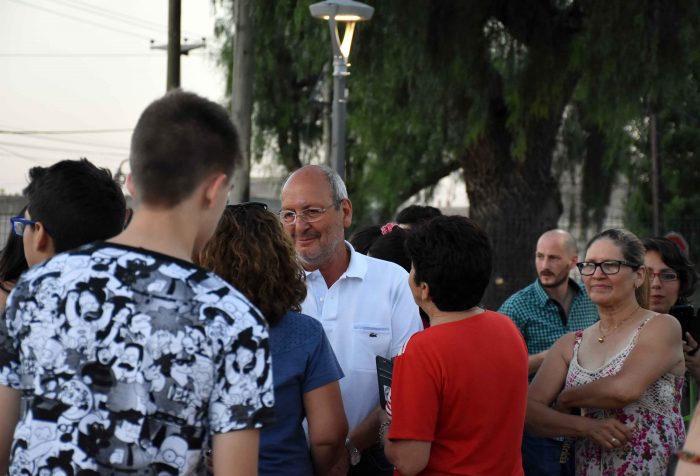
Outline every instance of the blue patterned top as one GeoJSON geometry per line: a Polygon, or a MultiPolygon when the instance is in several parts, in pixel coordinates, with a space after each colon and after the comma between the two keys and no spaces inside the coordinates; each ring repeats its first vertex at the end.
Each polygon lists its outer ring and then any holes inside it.
{"type": "Polygon", "coordinates": [[[568,314],[563,320],[561,304],[550,298],[537,279],[534,283],[515,293],[505,301],[498,311],[510,317],[520,330],[525,340],[530,356],[549,349],[559,338],[568,333],[587,328],[595,323],[599,319],[597,310],[582,286],[569,279],[570,287],[576,291],[568,314]]]}

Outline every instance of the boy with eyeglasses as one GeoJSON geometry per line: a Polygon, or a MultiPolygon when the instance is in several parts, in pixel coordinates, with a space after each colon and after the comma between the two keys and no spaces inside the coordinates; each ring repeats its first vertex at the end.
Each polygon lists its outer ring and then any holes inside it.
{"type": "Polygon", "coordinates": [[[123,228],[126,211],[126,203],[120,187],[113,179],[108,170],[97,167],[85,159],[60,161],[48,167],[35,167],[29,170],[30,184],[22,191],[28,202],[24,215],[11,218],[12,232],[23,239],[25,257],[29,266],[33,266],[57,254],[91,242],[108,239],[120,232],[123,228]]]}
{"type": "MultiPolygon", "coordinates": [[[[138,204],[129,227],[106,242],[98,242],[58,255],[27,272],[9,298],[4,326],[0,326],[0,429],[0,472],[36,474],[59,464],[65,473],[88,475],[204,474],[207,443],[212,442],[214,474],[248,475],[257,473],[258,429],[270,421],[273,402],[269,347],[266,321],[244,296],[218,277],[190,262],[213,233],[226,203],[234,168],[239,158],[237,134],[224,108],[193,94],[175,91],[150,104],[140,117],[132,136],[128,188],[138,204]],[[241,370],[230,357],[241,338],[253,349],[251,365],[241,370]],[[242,372],[255,386],[230,385],[242,372]]],[[[42,232],[51,235],[56,225],[34,214],[30,199],[30,214],[13,225],[29,239],[42,232]]]]}

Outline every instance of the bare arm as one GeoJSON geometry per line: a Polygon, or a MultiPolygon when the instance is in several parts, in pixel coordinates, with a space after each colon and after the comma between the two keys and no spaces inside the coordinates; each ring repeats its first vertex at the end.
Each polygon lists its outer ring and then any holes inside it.
{"type": "Polygon", "coordinates": [[[599,379],[591,383],[571,388],[562,392],[558,399],[558,405],[565,407],[621,408],[638,400],[646,389],[663,375],[678,367],[681,373],[684,369],[684,359],[680,324],[676,319],[666,315],[659,315],[647,323],[638,336],[638,340],[622,368],[616,375],[599,379]]]}
{"type": "Polygon", "coordinates": [[[11,447],[15,428],[19,420],[20,402],[20,392],[12,388],[0,385],[0,407],[2,410],[0,413],[0,474],[6,474],[8,469],[11,447]]]}
{"type": "MultiPolygon", "coordinates": [[[[696,454],[700,454],[700,406],[697,406],[688,432],[687,437],[683,446],[683,450],[696,454]]],[[[679,460],[675,475],[678,476],[697,476],[700,472],[700,466],[679,460]]]]}
{"type": "Polygon", "coordinates": [[[429,460],[432,443],[429,441],[405,440],[390,440],[386,437],[384,449],[386,457],[396,468],[399,473],[404,476],[412,476],[420,472],[426,467],[429,460]]]}
{"type": "Polygon", "coordinates": [[[338,382],[335,381],[305,393],[303,399],[307,417],[311,452],[315,475],[327,475],[334,466],[342,459],[347,457],[344,443],[348,430],[348,424],[344,411],[342,399],[338,382]]]}
{"type": "Polygon", "coordinates": [[[214,471],[214,476],[257,476],[258,472],[259,430],[255,429],[247,429],[225,433],[214,434],[213,441],[212,455],[214,471]]]}
{"type": "Polygon", "coordinates": [[[547,353],[546,350],[539,353],[530,355],[528,357],[528,375],[532,375],[532,374],[536,373],[542,364],[547,353]]]}
{"type": "Polygon", "coordinates": [[[528,401],[525,425],[529,434],[545,437],[555,437],[559,436],[574,437],[589,437],[602,446],[609,448],[613,447],[612,439],[615,438],[620,445],[626,442],[630,435],[629,430],[621,423],[613,419],[597,420],[560,412],[551,407],[564,385],[569,363],[572,357],[575,338],[575,334],[568,334],[558,340],[548,352],[541,367],[531,385],[528,394],[528,401]]]}

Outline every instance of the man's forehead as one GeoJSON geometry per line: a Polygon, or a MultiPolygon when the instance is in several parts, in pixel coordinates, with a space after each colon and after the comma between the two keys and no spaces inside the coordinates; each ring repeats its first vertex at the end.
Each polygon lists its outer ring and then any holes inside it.
{"type": "Polygon", "coordinates": [[[563,237],[554,235],[544,235],[538,240],[536,250],[537,253],[553,255],[551,254],[562,255],[566,255],[566,248],[565,241],[563,237]]]}
{"type": "Polygon", "coordinates": [[[281,198],[283,205],[288,202],[292,202],[296,205],[318,205],[320,201],[326,206],[328,201],[332,200],[332,193],[330,185],[325,177],[321,174],[303,173],[292,175],[283,188],[281,194],[281,198]]]}

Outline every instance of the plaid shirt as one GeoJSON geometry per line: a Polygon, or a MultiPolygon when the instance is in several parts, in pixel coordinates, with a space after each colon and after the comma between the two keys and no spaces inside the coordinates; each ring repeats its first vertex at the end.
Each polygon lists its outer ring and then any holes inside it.
{"type": "Polygon", "coordinates": [[[530,355],[544,351],[550,348],[559,338],[567,333],[586,328],[592,325],[599,319],[597,310],[583,288],[573,280],[569,280],[569,285],[575,292],[571,305],[568,316],[564,315],[563,309],[559,303],[549,297],[537,279],[534,283],[515,293],[505,301],[498,311],[511,318],[520,330],[524,338],[530,355]]]}

